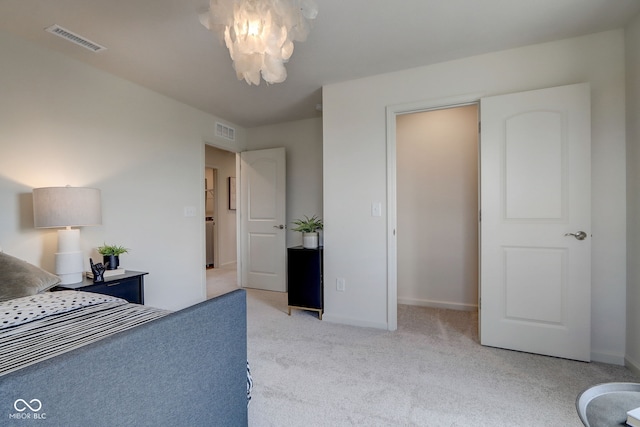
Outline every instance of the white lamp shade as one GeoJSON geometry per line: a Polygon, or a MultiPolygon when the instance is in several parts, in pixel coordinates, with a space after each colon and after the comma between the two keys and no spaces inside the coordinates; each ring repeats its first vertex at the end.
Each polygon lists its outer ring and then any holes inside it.
{"type": "Polygon", "coordinates": [[[101,194],[100,189],[71,187],[66,187],[53,187],[37,188],[33,190],[34,224],[36,228],[55,228],[64,227],[68,229],[58,231],[58,250],[56,254],[56,272],[59,276],[62,284],[70,284],[82,281],[83,261],[83,256],[80,245],[80,230],[69,228],[73,226],[81,226],[100,225],[102,220],[101,213],[101,194]]]}
{"type": "Polygon", "coordinates": [[[100,189],[75,187],[46,187],[33,189],[34,224],[36,228],[47,228],[100,225],[102,221],[101,210],[101,194],[100,189]]]}

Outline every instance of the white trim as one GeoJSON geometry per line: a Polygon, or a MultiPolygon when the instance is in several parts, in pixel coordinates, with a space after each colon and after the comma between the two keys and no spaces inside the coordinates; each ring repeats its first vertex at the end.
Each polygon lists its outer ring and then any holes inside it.
{"type": "Polygon", "coordinates": [[[245,208],[239,194],[242,183],[241,172],[241,165],[242,161],[240,152],[236,152],[235,162],[236,160],[236,231],[237,250],[236,261],[237,265],[236,272],[238,286],[242,288],[246,287],[242,275],[244,252],[249,249],[244,247],[242,239],[242,220],[245,208]]]}
{"type": "Polygon", "coordinates": [[[215,148],[226,151],[234,153],[240,153],[241,151],[239,147],[230,147],[230,146],[214,142],[214,141],[206,139],[203,139],[205,145],[208,145],[215,148]]]}
{"type": "Polygon", "coordinates": [[[387,122],[387,218],[387,329],[394,332],[397,328],[397,238],[396,234],[397,224],[397,196],[396,165],[397,161],[396,156],[396,116],[400,110],[388,106],[386,110],[387,122]]]}
{"type": "Polygon", "coordinates": [[[472,312],[478,310],[478,306],[474,304],[469,304],[453,302],[441,301],[430,300],[426,299],[404,298],[397,298],[398,304],[435,308],[448,309],[460,311],[468,311],[472,312]]]}
{"type": "Polygon", "coordinates": [[[625,366],[625,359],[623,355],[619,355],[607,353],[591,352],[590,357],[592,362],[596,362],[616,365],[625,366]]]}
{"type": "MultiPolygon", "coordinates": [[[[201,259],[200,263],[201,269],[201,295],[202,301],[207,301],[207,289],[206,266],[206,225],[205,221],[201,221],[200,243],[201,251],[201,259]]],[[[199,194],[199,206],[202,219],[206,208],[205,191],[205,183],[203,179],[199,180],[201,187],[199,194]]],[[[201,147],[200,170],[202,174],[205,170],[206,164],[206,147],[207,143],[204,139],[201,147]]]]}
{"type": "Polygon", "coordinates": [[[432,110],[453,108],[473,104],[479,104],[481,98],[487,94],[481,93],[470,94],[426,100],[409,103],[390,105],[386,106],[386,143],[387,165],[386,171],[387,179],[387,320],[386,329],[393,331],[397,329],[397,306],[398,302],[397,291],[397,239],[396,235],[397,223],[396,152],[396,115],[432,110]]]}
{"type": "Polygon", "coordinates": [[[624,366],[625,366],[630,370],[637,375],[640,375],[640,363],[632,359],[628,356],[627,355],[624,359],[624,366]]]}

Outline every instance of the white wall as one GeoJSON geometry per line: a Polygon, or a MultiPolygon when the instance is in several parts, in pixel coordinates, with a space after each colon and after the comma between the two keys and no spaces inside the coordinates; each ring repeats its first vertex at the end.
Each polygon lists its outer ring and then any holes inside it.
{"type": "Polygon", "coordinates": [[[627,129],[627,225],[628,229],[627,262],[627,269],[628,275],[627,288],[626,363],[640,375],[640,311],[637,306],[640,299],[640,138],[640,16],[637,16],[627,28],[625,33],[626,59],[627,129]]]}
{"type": "MultiPolygon", "coordinates": [[[[323,142],[322,127],[322,119],[315,118],[247,129],[247,149],[254,150],[284,147],[286,152],[286,183],[287,187],[286,196],[286,219],[288,228],[292,228],[292,221],[305,215],[310,216],[314,215],[323,216],[322,191],[322,146],[323,142]]],[[[301,233],[289,230],[287,232],[287,247],[302,245],[301,233]]]]}
{"type": "MultiPolygon", "coordinates": [[[[0,33],[0,203],[1,208],[0,245],[4,251],[52,271],[56,240],[55,230],[34,230],[31,193],[34,187],[71,185],[96,187],[102,190],[103,226],[82,228],[81,236],[86,265],[93,249],[104,242],[124,245],[132,250],[121,258],[122,267],[150,272],[145,279],[145,302],[150,305],[176,310],[205,299],[203,196],[204,140],[215,141],[214,130],[217,118],[65,57],[4,33],[0,33]],[[184,217],[185,206],[194,206],[198,210],[195,217],[184,217]]],[[[238,129],[240,144],[244,142],[244,130],[238,129]]]]}
{"type": "Polygon", "coordinates": [[[386,130],[385,107],[428,100],[449,103],[455,98],[474,98],[589,81],[592,88],[592,231],[593,235],[592,290],[592,359],[614,363],[622,363],[625,350],[626,235],[625,164],[624,38],[621,29],[608,32],[494,53],[352,81],[328,85],[323,88],[325,259],[325,319],[329,321],[387,328],[387,244],[386,215],[380,218],[370,216],[371,201],[386,201],[386,130]],[[335,283],[337,276],[346,278],[346,292],[336,292],[335,283]]]}
{"type": "Polygon", "coordinates": [[[477,310],[478,290],[478,112],[477,104],[462,107],[400,115],[396,117],[397,209],[397,291],[398,303],[465,310],[477,310]]]}
{"type": "Polygon", "coordinates": [[[229,202],[228,177],[236,177],[236,154],[233,152],[222,150],[215,147],[205,146],[205,162],[207,167],[218,169],[215,195],[218,208],[215,220],[218,234],[216,250],[219,267],[236,262],[237,256],[236,210],[229,210],[229,202]]]}

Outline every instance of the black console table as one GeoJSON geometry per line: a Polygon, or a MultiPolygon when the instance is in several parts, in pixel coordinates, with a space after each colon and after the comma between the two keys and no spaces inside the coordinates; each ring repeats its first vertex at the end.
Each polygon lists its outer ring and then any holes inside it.
{"type": "Polygon", "coordinates": [[[86,278],[81,282],[70,284],[59,285],[52,289],[53,291],[70,290],[98,293],[121,298],[133,303],[140,304],[144,304],[144,275],[149,273],[126,270],[124,274],[105,277],[103,282],[94,283],[92,279],[86,278]]]}
{"type": "Polygon", "coordinates": [[[288,265],[287,269],[288,297],[288,312],[291,316],[291,308],[296,309],[317,311],[319,319],[322,320],[323,308],[323,281],[322,277],[323,267],[323,250],[321,247],[316,249],[307,249],[300,246],[288,248],[288,265]]]}

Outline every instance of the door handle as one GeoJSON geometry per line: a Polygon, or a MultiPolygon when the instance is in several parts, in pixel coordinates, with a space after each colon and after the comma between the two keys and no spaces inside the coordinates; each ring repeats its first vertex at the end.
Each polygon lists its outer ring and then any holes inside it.
{"type": "Polygon", "coordinates": [[[287,227],[281,224],[280,225],[274,226],[272,227],[274,228],[281,229],[281,230],[286,228],[287,227]]]}
{"type": "Polygon", "coordinates": [[[563,236],[573,236],[578,240],[585,240],[588,234],[583,231],[579,231],[575,233],[567,233],[563,236]]]}

